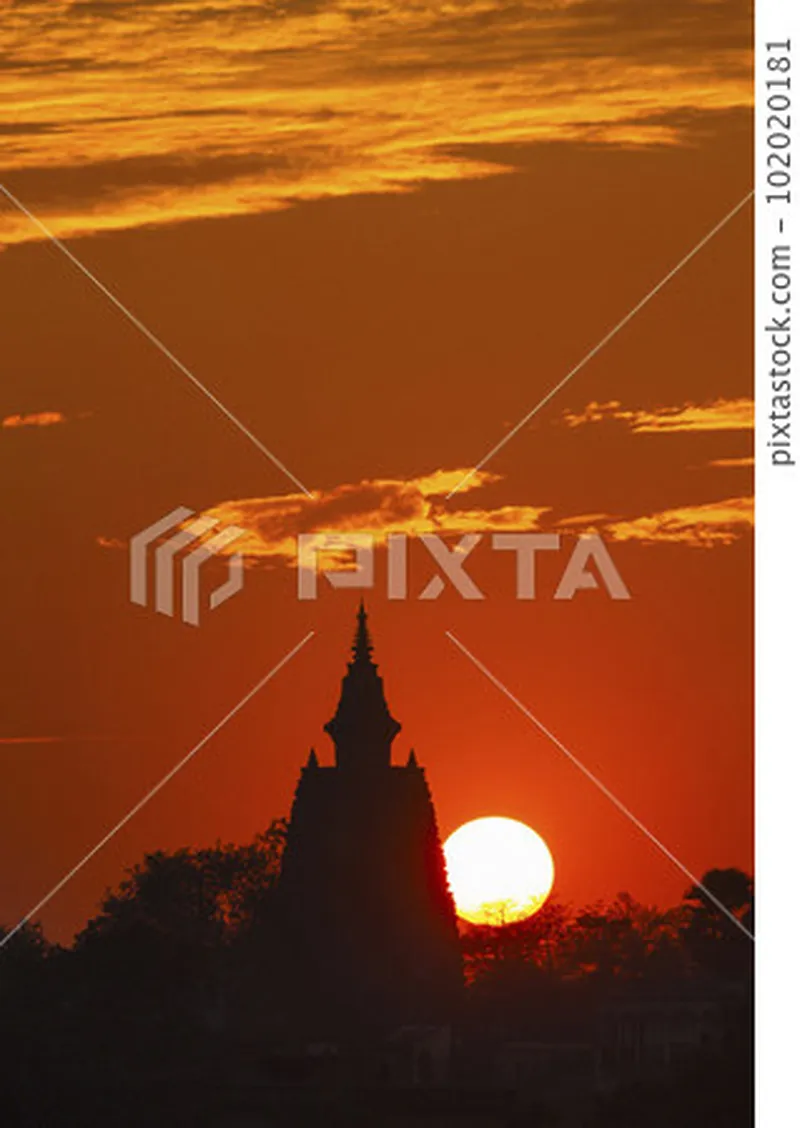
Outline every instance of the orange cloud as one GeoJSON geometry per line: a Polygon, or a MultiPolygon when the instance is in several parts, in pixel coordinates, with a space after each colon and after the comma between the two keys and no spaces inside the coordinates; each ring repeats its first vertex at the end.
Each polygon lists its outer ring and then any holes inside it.
{"type": "MultiPolygon", "coordinates": [[[[341,485],[329,491],[315,491],[310,498],[301,493],[226,501],[204,511],[203,516],[214,518],[222,524],[240,526],[247,534],[228,548],[251,558],[280,558],[293,565],[296,561],[296,537],[302,533],[371,533],[377,544],[383,544],[390,533],[413,535],[428,533],[461,535],[465,533],[540,528],[543,517],[551,510],[546,506],[510,506],[453,510],[445,507],[446,494],[468,473],[465,468],[441,470],[412,479],[376,479],[341,485]]],[[[500,479],[499,475],[483,471],[474,475],[462,492],[479,489],[500,479]]]]}
{"type": "Polygon", "coordinates": [[[752,495],[695,505],[690,505],[664,510],[648,515],[624,519],[616,519],[608,515],[571,518],[559,522],[559,526],[575,531],[597,531],[607,539],[648,544],[680,544],[695,548],[708,548],[730,545],[752,530],[754,522],[754,508],[752,495]]]}
{"type": "MultiPolygon", "coordinates": [[[[297,560],[297,537],[302,534],[371,534],[376,546],[384,545],[389,534],[416,536],[427,533],[455,537],[471,533],[486,534],[499,531],[540,531],[556,528],[576,534],[594,532],[614,541],[636,541],[647,544],[674,543],[695,547],[711,547],[731,544],[753,527],[752,498],[742,497],[674,508],[643,515],[622,516],[603,513],[582,514],[555,520],[553,505],[472,506],[453,510],[445,501],[450,488],[465,477],[465,468],[442,470],[410,479],[375,479],[342,484],[332,489],[315,491],[310,497],[300,493],[225,500],[201,513],[224,526],[234,525],[244,530],[244,535],[221,551],[241,553],[250,564],[273,562],[295,567],[297,560]]],[[[502,475],[480,470],[468,481],[463,492],[475,493],[502,480],[502,475]]],[[[351,567],[350,553],[331,549],[325,551],[328,566],[351,567]]],[[[116,538],[97,537],[102,547],[124,548],[124,542],[116,538]]]]}
{"type": "MultiPolygon", "coordinates": [[[[452,537],[506,531],[526,532],[560,530],[574,534],[597,533],[609,540],[659,544],[668,543],[707,548],[728,545],[746,534],[753,526],[753,498],[742,497],[672,508],[645,515],[622,516],[603,513],[581,514],[555,519],[553,505],[473,506],[459,510],[449,507],[445,498],[454,485],[464,479],[467,469],[439,470],[410,479],[375,479],[342,484],[331,490],[225,500],[192,517],[210,517],[223,526],[239,526],[245,533],[220,551],[224,554],[240,553],[250,566],[272,563],[294,567],[297,563],[297,537],[302,534],[370,534],[376,546],[384,545],[389,534],[404,534],[411,537],[429,533],[452,537]]],[[[475,493],[502,480],[502,475],[483,470],[475,473],[460,491],[475,493]]],[[[351,552],[328,548],[322,554],[328,568],[353,566],[351,552]]],[[[103,548],[126,549],[126,542],[118,537],[98,536],[95,541],[103,548]]]]}
{"type": "Polygon", "coordinates": [[[0,424],[4,428],[35,427],[45,427],[66,422],[66,417],[62,412],[47,411],[38,413],[22,414],[16,414],[5,417],[0,424]]]}
{"type": "MultiPolygon", "coordinates": [[[[641,18],[642,0],[466,0],[389,5],[379,0],[290,0],[274,5],[252,0],[223,4],[199,0],[30,0],[2,7],[7,46],[0,61],[0,106],[16,108],[0,116],[4,155],[0,179],[63,238],[149,224],[270,211],[301,200],[356,193],[411,191],[426,181],[498,175],[515,163],[510,149],[552,141],[623,146],[688,144],[702,136],[705,122],[751,106],[751,12],[748,0],[647,0],[648,18],[641,18]]],[[[8,243],[42,237],[25,217],[4,209],[3,237],[8,243]]]]}
{"type": "Polygon", "coordinates": [[[754,426],[754,405],[752,399],[743,397],[735,399],[720,399],[704,404],[685,403],[681,406],[656,408],[652,410],[623,408],[620,401],[591,402],[579,413],[565,411],[561,419],[569,428],[609,421],[625,423],[633,433],[666,433],[752,430],[754,426]]]}
{"type": "Polygon", "coordinates": [[[746,456],[742,457],[721,458],[712,460],[707,463],[708,467],[723,468],[745,468],[754,466],[755,460],[753,456],[746,456]]]}

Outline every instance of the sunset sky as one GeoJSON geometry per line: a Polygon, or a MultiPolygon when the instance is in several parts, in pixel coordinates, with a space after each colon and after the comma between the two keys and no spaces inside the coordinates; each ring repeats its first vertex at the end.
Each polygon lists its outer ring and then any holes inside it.
{"type": "Polygon", "coordinates": [[[0,196],[0,306],[3,316],[0,453],[6,485],[0,725],[0,923],[13,924],[311,629],[316,636],[51,903],[41,916],[48,934],[64,941],[94,912],[99,898],[146,850],[248,838],[288,810],[297,773],[312,743],[325,763],[332,751],[321,726],[333,715],[359,593],[321,585],[317,602],[297,602],[293,544],[298,531],[485,533],[468,566],[486,599],[416,599],[435,569],[418,542],[409,548],[411,600],[387,601],[383,548],[367,609],[391,711],[402,724],[395,759],[414,747],[432,785],[443,837],[469,819],[495,814],[523,820],[543,835],[555,858],[557,897],[577,904],[625,889],[645,901],[676,901],[688,882],[445,637],[454,634],[697,875],[713,865],[751,867],[752,312],[749,204],[457,494],[446,494],[751,189],[750,5],[736,0],[460,0],[412,3],[224,0],[0,0],[0,179],[306,486],[307,497],[133,327],[25,215],[0,196]],[[247,528],[245,590],[192,627],[128,603],[128,539],[181,504],[247,528]],[[602,587],[565,602],[551,599],[579,532],[602,534],[633,598],[613,602],[602,587]],[[560,531],[564,548],[540,557],[535,601],[514,600],[514,558],[488,546],[492,531],[560,531]]]}

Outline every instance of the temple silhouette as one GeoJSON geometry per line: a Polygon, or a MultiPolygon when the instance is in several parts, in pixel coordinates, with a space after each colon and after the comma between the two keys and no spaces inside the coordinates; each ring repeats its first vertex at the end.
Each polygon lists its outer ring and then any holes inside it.
{"type": "Polygon", "coordinates": [[[325,728],[335,748],[333,765],[321,765],[313,748],[296,787],[278,893],[291,962],[301,983],[294,997],[303,1004],[304,1018],[330,1030],[394,1027],[404,1023],[439,1023],[452,1018],[463,984],[456,918],[430,789],[413,749],[404,765],[392,764],[392,744],[402,727],[391,715],[377,669],[363,601],[358,612],[356,633],[336,712],[325,728]]]}
{"type": "Polygon", "coordinates": [[[457,926],[430,789],[413,751],[402,766],[392,764],[392,745],[401,729],[386,701],[362,607],[337,709],[325,728],[334,745],[333,764],[323,765],[312,750],[297,785],[290,822],[278,818],[250,843],[153,852],[134,866],[69,948],[52,943],[30,922],[13,936],[0,961],[0,1076],[3,1086],[1,1128],[407,1128],[750,1128],[752,1124],[752,941],[719,911],[723,904],[752,930],[753,882],[740,869],[710,869],[674,909],[643,906],[625,894],[572,913],[560,906],[512,926],[457,926]]]}

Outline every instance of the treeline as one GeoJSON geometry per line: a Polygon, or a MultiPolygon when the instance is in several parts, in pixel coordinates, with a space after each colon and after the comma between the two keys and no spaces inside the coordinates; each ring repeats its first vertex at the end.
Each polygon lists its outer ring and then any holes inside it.
{"type": "Polygon", "coordinates": [[[597,902],[578,911],[551,898],[534,917],[498,928],[466,925],[461,936],[467,983],[473,983],[510,965],[523,964],[546,974],[568,980],[590,978],[604,982],[650,978],[686,977],[703,973],[734,980],[749,975],[752,960],[754,917],[752,878],[737,869],[713,869],[704,875],[699,886],[689,887],[679,905],[664,910],[640,904],[624,892],[611,902],[597,902]]]}
{"type": "MultiPolygon", "coordinates": [[[[286,834],[286,820],[278,820],[248,845],[218,844],[209,848],[153,852],[128,871],[117,889],[106,893],[99,912],[76,937],[70,949],[49,943],[38,923],[23,926],[0,953],[0,994],[5,997],[45,961],[70,959],[88,968],[90,959],[109,965],[124,960],[129,977],[160,957],[167,963],[209,967],[214,955],[249,952],[258,942],[268,944],[275,920],[275,895],[286,834]]],[[[470,987],[518,966],[566,981],[586,979],[604,982],[649,978],[686,977],[701,974],[740,980],[751,972],[754,914],[752,878],[737,869],[713,869],[704,875],[700,886],[690,887],[679,905],[664,909],[639,904],[628,893],[575,910],[552,897],[536,915],[525,921],[494,927],[461,924],[461,939],[466,985],[470,987]]]]}
{"type": "MultiPolygon", "coordinates": [[[[0,1077],[6,1096],[3,1124],[22,1126],[139,1124],[145,1108],[151,1125],[204,1123],[201,1109],[187,1110],[186,1101],[203,1102],[210,1078],[234,1076],[248,1062],[257,1074],[259,1053],[287,1057],[304,1042],[298,1025],[297,987],[285,973],[293,955],[282,946],[277,886],[286,834],[286,822],[278,821],[248,844],[151,853],[130,871],[68,948],[49,942],[38,924],[25,925],[0,951],[0,1077]],[[128,1121],[119,1110],[119,1095],[138,1085],[128,1121]],[[171,1079],[158,1094],[147,1089],[158,1077],[171,1079]],[[171,1092],[180,1093],[181,1110],[169,1110],[171,1092]]],[[[753,916],[753,880],[737,869],[708,871],[674,908],[659,909],[639,904],[627,894],[577,910],[552,899],[530,920],[501,927],[462,926],[461,939],[466,988],[461,1011],[453,1019],[464,1035],[464,1044],[484,1045],[485,1039],[590,1039],[599,1008],[620,989],[677,991],[680,985],[732,985],[746,1001],[740,1029],[749,1027],[753,916]]],[[[736,1059],[738,1073],[749,1068],[746,1049],[736,1059]]],[[[616,1106],[609,1115],[618,1128],[627,1122],[616,1106]]],[[[660,1125],[650,1107],[649,1122],[660,1125]]],[[[354,918],[353,930],[367,926],[354,918]]]]}

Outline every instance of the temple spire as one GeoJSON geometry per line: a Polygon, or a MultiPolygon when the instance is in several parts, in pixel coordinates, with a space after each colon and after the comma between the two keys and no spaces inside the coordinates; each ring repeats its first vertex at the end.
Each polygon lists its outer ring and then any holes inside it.
{"type": "Polygon", "coordinates": [[[371,663],[373,647],[367,623],[367,614],[362,597],[357,614],[357,625],[352,650],[354,663],[371,663]]]}
{"type": "Polygon", "coordinates": [[[362,600],[359,606],[351,659],[342,682],[340,699],[334,717],[323,727],[334,741],[336,752],[336,766],[367,770],[391,766],[391,743],[402,727],[391,715],[385,698],[382,680],[372,656],[373,647],[367,624],[367,614],[362,600]]]}

